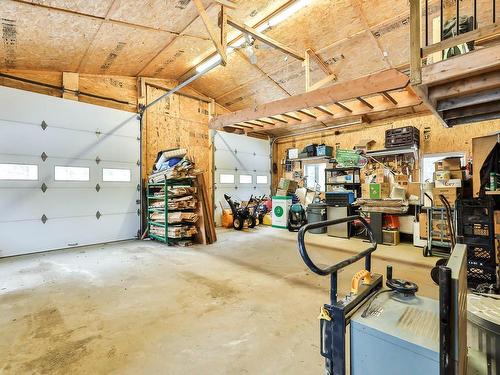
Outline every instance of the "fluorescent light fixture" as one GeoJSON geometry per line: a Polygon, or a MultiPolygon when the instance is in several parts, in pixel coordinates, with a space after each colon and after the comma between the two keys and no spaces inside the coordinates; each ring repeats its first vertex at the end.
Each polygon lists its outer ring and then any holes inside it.
{"type": "Polygon", "coordinates": [[[293,4],[269,19],[268,21],[260,25],[256,29],[257,31],[262,32],[282,22],[291,16],[310,3],[311,0],[298,0],[293,4]]]}
{"type": "Polygon", "coordinates": [[[214,65],[218,65],[221,61],[222,60],[220,55],[218,54],[216,54],[216,55],[210,58],[196,67],[196,72],[199,73],[203,72],[214,65]]]}
{"type": "MultiPolygon", "coordinates": [[[[290,6],[284,9],[272,17],[266,22],[256,27],[257,31],[262,33],[269,28],[274,26],[280,23],[288,18],[310,3],[312,0],[298,0],[290,6]]],[[[218,54],[207,60],[196,67],[196,72],[201,73],[213,66],[220,64],[221,60],[221,56],[218,54]]],[[[245,38],[241,35],[232,45],[227,48],[227,53],[232,53],[235,49],[232,47],[239,47],[245,43],[245,38]]]]}

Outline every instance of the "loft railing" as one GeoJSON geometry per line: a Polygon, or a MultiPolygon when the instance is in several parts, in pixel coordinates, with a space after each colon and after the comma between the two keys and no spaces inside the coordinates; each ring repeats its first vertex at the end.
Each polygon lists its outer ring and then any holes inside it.
{"type": "MultiPolygon", "coordinates": [[[[491,23],[478,27],[478,20],[477,16],[478,10],[477,0],[470,0],[472,4],[472,30],[465,32],[461,32],[460,27],[461,5],[465,3],[459,0],[455,0],[454,16],[457,18],[454,26],[455,30],[451,30],[453,36],[445,39],[444,30],[445,21],[444,18],[445,9],[443,0],[436,1],[422,0],[410,0],[410,52],[411,84],[418,85],[422,83],[422,66],[423,60],[428,58],[430,55],[438,53],[449,48],[479,40],[500,35],[500,25],[496,19],[496,0],[491,0],[491,12],[487,12],[491,23]],[[439,3],[440,7],[439,20],[439,31],[440,41],[429,45],[429,33],[432,29],[429,26],[429,3],[434,4],[439,3]],[[424,14],[424,24],[422,29],[422,11],[424,14]],[[424,39],[422,44],[422,33],[424,33],[424,39]]],[[[487,2],[485,1],[480,4],[482,6],[487,2]]]]}

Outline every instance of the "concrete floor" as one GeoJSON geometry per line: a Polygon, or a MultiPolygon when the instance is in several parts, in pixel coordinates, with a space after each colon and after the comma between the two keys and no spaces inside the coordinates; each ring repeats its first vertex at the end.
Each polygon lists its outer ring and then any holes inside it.
{"type": "MultiPolygon", "coordinates": [[[[0,260],[0,373],[5,374],[318,374],[323,373],[323,360],[319,353],[319,324],[317,318],[320,306],[328,300],[328,279],[309,273],[299,256],[295,242],[296,233],[260,226],[255,230],[240,232],[229,230],[219,231],[219,241],[211,246],[197,246],[189,248],[170,248],[152,241],[130,241],[0,260]]],[[[410,245],[380,246],[374,258],[374,270],[385,274],[385,265],[390,262],[394,268],[394,276],[411,279],[419,284],[421,295],[437,298],[437,290],[428,274],[436,259],[422,257],[421,250],[410,245]]],[[[323,235],[309,235],[315,260],[327,264],[345,258],[368,245],[359,240],[334,239],[323,235]]],[[[345,291],[353,273],[363,267],[360,263],[340,273],[340,288],[345,291]]]]}

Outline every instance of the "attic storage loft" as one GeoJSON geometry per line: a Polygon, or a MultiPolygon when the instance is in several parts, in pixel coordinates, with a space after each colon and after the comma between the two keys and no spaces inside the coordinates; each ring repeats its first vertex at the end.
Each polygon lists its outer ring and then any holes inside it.
{"type": "Polygon", "coordinates": [[[499,1],[484,0],[142,0],[2,0],[0,8],[0,288],[0,373],[5,374],[60,374],[119,373],[162,374],[400,374],[403,367],[408,374],[497,374],[500,302],[500,62],[499,1]]]}

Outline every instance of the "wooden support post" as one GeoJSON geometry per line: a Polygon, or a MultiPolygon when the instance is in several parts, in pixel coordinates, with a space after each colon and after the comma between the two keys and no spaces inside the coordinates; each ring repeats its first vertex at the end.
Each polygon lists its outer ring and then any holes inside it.
{"type": "MultiPolygon", "coordinates": [[[[249,34],[256,39],[291,56],[301,61],[304,61],[305,57],[298,52],[282,43],[275,40],[268,36],[245,24],[230,17],[227,17],[228,24],[243,33],[249,34]]],[[[202,1],[200,0],[194,0],[197,1],[202,1]]]]}
{"type": "Polygon", "coordinates": [[[418,85],[422,83],[422,72],[421,49],[421,17],[420,0],[410,0],[410,80],[412,85],[418,85]]]}
{"type": "Polygon", "coordinates": [[[221,62],[224,67],[227,63],[227,59],[226,50],[223,48],[216,31],[211,22],[207,13],[201,0],[193,0],[196,7],[206,29],[217,51],[221,57],[221,62]]]}
{"type": "Polygon", "coordinates": [[[305,53],[304,68],[305,66],[305,90],[307,93],[310,89],[310,56],[307,50],[305,53]]]}
{"type": "Polygon", "coordinates": [[[63,72],[63,91],[62,98],[78,101],[79,81],[79,74],[77,73],[63,72]]]}

